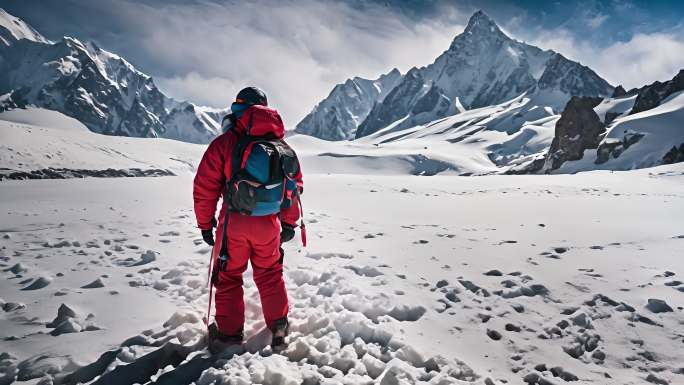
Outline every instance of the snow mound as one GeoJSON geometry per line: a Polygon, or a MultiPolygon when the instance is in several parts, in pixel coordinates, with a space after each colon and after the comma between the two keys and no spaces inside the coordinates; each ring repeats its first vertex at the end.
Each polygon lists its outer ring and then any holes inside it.
{"type": "Polygon", "coordinates": [[[7,122],[16,123],[20,125],[37,126],[43,128],[48,128],[58,130],[80,132],[87,132],[89,131],[85,125],[79,121],[73,118],[56,111],[46,109],[32,107],[25,109],[17,109],[5,111],[0,113],[0,120],[7,122]]]}
{"type": "MultiPolygon", "coordinates": [[[[103,354],[98,361],[67,374],[62,374],[54,378],[71,378],[92,379],[99,375],[98,384],[145,382],[152,380],[162,383],[174,383],[196,381],[199,385],[231,382],[285,384],[318,383],[334,380],[349,383],[394,383],[399,377],[411,383],[432,384],[454,384],[474,381],[480,378],[465,363],[439,356],[429,356],[397,338],[389,331],[391,322],[386,320],[377,325],[362,313],[348,310],[328,302],[314,301],[318,303],[307,309],[295,306],[289,317],[291,323],[290,346],[280,355],[271,353],[266,336],[270,333],[257,324],[247,328],[250,336],[242,348],[229,350],[217,356],[209,356],[205,350],[205,327],[198,313],[185,310],[174,313],[161,330],[149,331],[129,339],[119,349],[103,354]],[[149,352],[128,361],[123,352],[149,352]],[[100,368],[98,372],[92,372],[94,367],[100,368]]],[[[317,298],[316,287],[301,280],[295,280],[295,286],[289,289],[296,301],[317,298]]],[[[337,273],[325,272],[314,281],[338,280],[337,273]]],[[[247,306],[248,310],[258,305],[251,295],[247,306]]]]}
{"type": "Polygon", "coordinates": [[[83,169],[96,170],[118,169],[169,170],[176,174],[193,173],[206,147],[167,139],[147,138],[133,138],[103,135],[91,132],[81,123],[58,112],[36,108],[28,109],[17,109],[0,113],[0,165],[4,168],[20,171],[30,171],[50,168],[79,170],[83,169]]]}

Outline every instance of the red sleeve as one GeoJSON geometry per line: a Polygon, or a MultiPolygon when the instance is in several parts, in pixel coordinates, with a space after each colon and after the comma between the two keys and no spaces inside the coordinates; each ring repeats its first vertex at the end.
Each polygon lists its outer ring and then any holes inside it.
{"type": "MultiPolygon", "coordinates": [[[[291,206],[287,208],[281,210],[280,215],[281,222],[287,223],[293,227],[297,227],[297,222],[300,218],[300,198],[298,197],[293,200],[291,206]]],[[[297,187],[297,194],[301,195],[303,191],[303,179],[302,175],[301,166],[298,166],[299,170],[296,177],[297,187]]]]}
{"type": "Polygon", "coordinates": [[[204,230],[212,228],[212,220],[215,214],[218,201],[222,194],[225,182],[225,153],[220,146],[229,146],[226,140],[221,136],[213,141],[206,150],[198,167],[194,180],[193,189],[194,209],[198,226],[199,228],[204,230]]]}

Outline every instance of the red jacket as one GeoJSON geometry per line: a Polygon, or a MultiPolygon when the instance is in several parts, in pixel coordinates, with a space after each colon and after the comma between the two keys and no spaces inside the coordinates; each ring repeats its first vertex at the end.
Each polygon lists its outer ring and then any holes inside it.
{"type": "MultiPolygon", "coordinates": [[[[201,230],[211,229],[218,201],[223,194],[225,184],[231,173],[231,154],[235,147],[239,135],[243,135],[249,130],[251,135],[257,136],[272,134],[279,138],[284,138],[285,129],[279,114],[276,110],[264,106],[256,105],[248,108],[235,124],[234,129],[222,134],[212,141],[206,151],[198,167],[194,181],[193,197],[194,201],[194,209],[198,226],[201,230]]],[[[290,207],[282,210],[279,214],[281,221],[295,227],[300,215],[299,201],[295,199],[290,207]]],[[[297,183],[301,193],[303,187],[301,167],[297,176],[297,183]]],[[[223,218],[226,208],[225,199],[219,217],[219,223],[223,223],[223,218]]]]}

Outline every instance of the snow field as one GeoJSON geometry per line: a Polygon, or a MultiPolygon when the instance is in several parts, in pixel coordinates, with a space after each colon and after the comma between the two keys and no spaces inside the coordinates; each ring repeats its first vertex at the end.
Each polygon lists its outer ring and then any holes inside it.
{"type": "Polygon", "coordinates": [[[633,385],[660,380],[675,384],[682,379],[681,353],[684,292],[681,253],[684,237],[676,226],[684,208],[681,165],[638,171],[557,176],[423,177],[307,174],[304,205],[310,240],[309,250],[288,243],[285,260],[286,282],[291,302],[292,344],[280,355],[269,351],[270,333],[264,329],[258,295],[248,272],[246,276],[247,344],[220,357],[210,357],[204,348],[204,314],[207,303],[206,270],[209,249],[198,236],[190,207],[191,178],[185,177],[27,181],[2,182],[0,209],[4,216],[0,231],[0,355],[0,378],[25,383],[196,383],[200,384],[287,383],[478,384],[591,382],[633,385]],[[23,290],[39,281],[39,289],[23,290]]]}

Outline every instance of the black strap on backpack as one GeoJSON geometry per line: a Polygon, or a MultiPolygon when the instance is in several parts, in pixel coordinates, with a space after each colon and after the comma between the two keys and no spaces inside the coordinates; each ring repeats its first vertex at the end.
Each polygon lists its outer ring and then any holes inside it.
{"type": "Polygon", "coordinates": [[[236,129],[234,125],[229,129],[237,139],[236,144],[231,155],[231,174],[229,177],[227,182],[224,187],[224,198],[226,201],[224,204],[226,208],[224,215],[224,222],[221,231],[221,247],[219,252],[218,269],[221,271],[225,271],[227,267],[227,263],[229,259],[228,248],[228,241],[227,232],[229,219],[230,205],[228,202],[230,201],[229,196],[228,183],[232,182],[236,169],[236,165],[239,166],[240,162],[240,156],[245,147],[243,146],[244,138],[248,135],[241,135],[236,129]]]}

